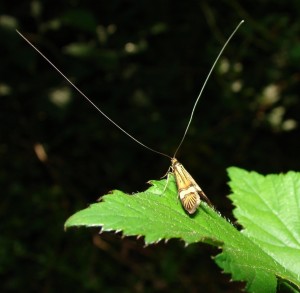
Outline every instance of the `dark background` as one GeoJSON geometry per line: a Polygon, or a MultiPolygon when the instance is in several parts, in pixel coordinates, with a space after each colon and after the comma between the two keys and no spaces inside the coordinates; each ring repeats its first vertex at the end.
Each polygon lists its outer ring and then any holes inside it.
{"type": "Polygon", "coordinates": [[[185,248],[181,241],[173,240],[144,248],[143,241],[108,233],[97,235],[99,229],[78,229],[63,232],[63,224],[67,218],[112,189],[120,189],[129,193],[145,190],[147,180],[160,178],[167,170],[170,164],[168,160],[139,146],[123,134],[97,112],[81,97],[30,47],[15,32],[16,27],[39,48],[109,116],[142,142],[160,151],[172,155],[183,134],[194,102],[205,78],[223,44],[242,18],[245,22],[228,46],[212,75],[197,108],[189,133],[177,157],[191,173],[221,213],[234,221],[228,194],[226,167],[237,166],[265,174],[299,170],[299,124],[300,1],[213,1],[91,1],[1,1],[0,6],[0,112],[0,161],[1,202],[0,271],[2,292],[164,292],[237,292],[244,285],[230,282],[230,276],[223,274],[210,258],[219,251],[199,243],[185,248]]]}

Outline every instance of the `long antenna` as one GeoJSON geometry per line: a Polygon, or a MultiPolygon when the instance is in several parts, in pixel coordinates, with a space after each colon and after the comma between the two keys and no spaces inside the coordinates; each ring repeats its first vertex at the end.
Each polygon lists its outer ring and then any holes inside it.
{"type": "Polygon", "coordinates": [[[175,157],[183,142],[185,138],[191,123],[196,107],[204,89],[211,74],[214,68],[225,48],[233,36],[244,21],[243,19],[238,25],[230,36],[225,43],[213,64],[205,80],[198,96],[192,110],[188,124],[186,128],[183,136],[175,152],[173,157],[161,152],[154,149],[144,144],[137,139],[131,135],[115,122],[109,117],[89,98],[59,69],[39,50],[24,36],[17,30],[16,31],[28,44],[48,62],[67,82],[81,95],[100,113],[120,130],[129,137],[137,143],[147,149],[153,152],[169,158],[171,159],[175,157]]]}
{"type": "Polygon", "coordinates": [[[192,110],[189,121],[186,128],[182,138],[173,156],[174,157],[176,157],[177,153],[179,150],[185,138],[189,128],[194,115],[195,109],[199,100],[206,85],[209,78],[210,77],[213,70],[220,57],[224,50],[227,45],[238,29],[242,24],[244,21],[243,19],[237,26],[230,36],[229,37],[223,46],[217,57],[212,66],[205,80],[198,96],[192,110]]]}
{"type": "Polygon", "coordinates": [[[136,142],[147,149],[155,153],[162,155],[171,159],[171,156],[168,155],[154,149],[144,144],[131,135],[127,132],[120,126],[104,113],[97,105],[80,90],[67,76],[63,74],[61,70],[56,67],[43,53],[39,50],[24,36],[17,30],[16,31],[27,43],[45,59],[62,77],[78,92],[99,112],[120,130],[136,142]]]}

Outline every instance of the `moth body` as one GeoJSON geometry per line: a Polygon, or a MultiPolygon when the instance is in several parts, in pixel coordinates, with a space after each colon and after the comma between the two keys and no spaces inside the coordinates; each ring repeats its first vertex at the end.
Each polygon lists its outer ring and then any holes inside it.
{"type": "Polygon", "coordinates": [[[176,158],[172,158],[171,163],[172,173],[174,174],[178,190],[178,196],[181,202],[184,209],[190,214],[195,213],[197,209],[201,202],[201,199],[203,199],[210,205],[211,205],[210,201],[200,187],[193,178],[183,166],[176,158]]]}

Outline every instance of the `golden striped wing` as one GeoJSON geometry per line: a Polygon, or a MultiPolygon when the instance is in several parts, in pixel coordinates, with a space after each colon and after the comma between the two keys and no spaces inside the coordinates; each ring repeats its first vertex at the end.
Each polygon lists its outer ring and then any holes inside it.
{"type": "Polygon", "coordinates": [[[178,194],[182,204],[184,208],[189,214],[194,214],[201,202],[201,198],[205,200],[209,205],[212,205],[208,198],[190,174],[186,170],[180,162],[179,164],[178,159],[174,158],[171,160],[172,164],[172,169],[175,177],[178,190],[178,194]]]}

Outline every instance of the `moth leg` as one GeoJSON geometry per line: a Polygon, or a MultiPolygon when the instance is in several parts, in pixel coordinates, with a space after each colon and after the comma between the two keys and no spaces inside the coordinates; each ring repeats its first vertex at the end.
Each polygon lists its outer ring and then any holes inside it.
{"type": "Polygon", "coordinates": [[[169,182],[169,175],[171,172],[170,171],[170,167],[168,171],[163,177],[166,177],[167,175],[167,181],[165,186],[163,190],[163,194],[165,192],[169,182]]]}
{"type": "Polygon", "coordinates": [[[167,177],[168,180],[169,174],[171,171],[169,171],[173,168],[170,166],[165,174],[165,175],[162,176],[161,179],[167,177]]]}

